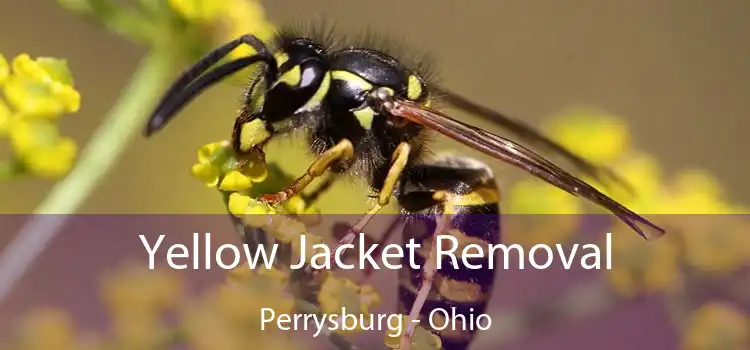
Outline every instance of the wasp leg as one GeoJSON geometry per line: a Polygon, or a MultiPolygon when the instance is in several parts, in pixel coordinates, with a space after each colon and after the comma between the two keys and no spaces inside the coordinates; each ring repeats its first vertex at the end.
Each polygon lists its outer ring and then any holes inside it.
{"type": "Polygon", "coordinates": [[[401,143],[395,150],[392,158],[392,162],[382,188],[379,192],[377,202],[349,231],[343,238],[339,240],[334,251],[340,246],[344,244],[350,244],[356,239],[357,233],[362,231],[369,221],[389,203],[401,175],[406,167],[412,147],[407,143],[401,143]]]}
{"type": "Polygon", "coordinates": [[[283,190],[277,193],[262,195],[261,200],[273,205],[278,204],[285,201],[289,198],[301,192],[315,179],[323,175],[337,162],[350,162],[354,157],[354,148],[351,142],[347,139],[343,139],[337,144],[323,153],[313,162],[304,175],[296,179],[283,190]]]}
{"type": "MultiPolygon", "coordinates": [[[[392,236],[395,232],[397,227],[401,224],[401,220],[396,219],[389,226],[385,233],[385,234],[375,243],[379,245],[373,254],[379,258],[382,252],[384,245],[392,236]]],[[[374,271],[374,267],[370,265],[367,265],[359,281],[359,284],[363,284],[370,278],[374,271]]]]}
{"type": "Polygon", "coordinates": [[[437,269],[437,265],[436,261],[438,236],[448,232],[451,224],[453,211],[449,202],[450,193],[438,190],[433,197],[436,200],[444,203],[445,211],[438,221],[433,237],[428,255],[423,268],[421,282],[411,309],[409,313],[409,319],[406,323],[406,328],[402,335],[399,349],[404,350],[409,350],[415,327],[415,323],[410,320],[420,320],[420,313],[429,295],[436,276],[437,269]]]}
{"type": "Polygon", "coordinates": [[[332,186],[335,183],[339,180],[341,174],[337,174],[329,174],[321,184],[309,193],[303,194],[303,198],[308,206],[315,204],[319,198],[327,192],[332,186]]]}

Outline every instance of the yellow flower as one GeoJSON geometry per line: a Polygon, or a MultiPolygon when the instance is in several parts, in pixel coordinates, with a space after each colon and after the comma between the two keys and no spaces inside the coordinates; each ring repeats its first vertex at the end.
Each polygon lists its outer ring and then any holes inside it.
{"type": "Polygon", "coordinates": [[[285,286],[289,279],[288,273],[275,268],[265,269],[267,268],[261,266],[255,270],[252,270],[246,267],[238,267],[228,271],[227,275],[228,281],[239,283],[264,283],[275,286],[281,290],[285,286]]]}
{"type": "Polygon", "coordinates": [[[5,57],[1,54],[0,55],[0,85],[2,85],[7,77],[10,75],[10,70],[9,65],[5,57]]]}
{"type": "Polygon", "coordinates": [[[746,218],[737,216],[715,215],[698,215],[686,216],[673,217],[673,226],[676,227],[675,233],[681,237],[684,245],[685,259],[688,266],[701,271],[718,273],[725,272],[731,272],[741,267],[750,260],[750,236],[748,236],[747,228],[749,223],[746,218]]]}
{"type": "Polygon", "coordinates": [[[197,22],[209,22],[214,20],[226,12],[226,1],[218,0],[211,0],[207,1],[203,0],[168,0],[170,7],[187,20],[197,22]]]}
{"type": "Polygon", "coordinates": [[[21,114],[35,117],[56,118],[63,114],[77,112],[80,107],[80,94],[74,89],[72,77],[65,61],[51,58],[40,58],[33,60],[26,54],[21,54],[15,58],[12,64],[14,74],[7,78],[3,86],[5,95],[9,103],[21,114]]]}
{"type": "MultiPolygon", "coordinates": [[[[439,336],[427,330],[419,324],[414,330],[411,341],[410,349],[417,350],[437,350],[442,349],[442,341],[439,336]]],[[[390,349],[400,349],[401,335],[403,331],[406,327],[402,327],[402,331],[397,334],[386,333],[384,341],[385,345],[390,349]]],[[[409,319],[408,315],[401,315],[402,325],[412,324],[410,321],[402,322],[409,319]]]]}
{"type": "MultiPolygon", "coordinates": [[[[304,252],[306,260],[305,261],[306,263],[310,263],[314,255],[323,253],[324,251],[320,245],[325,244],[325,240],[321,237],[316,235],[303,232],[305,238],[305,243],[304,252]],[[314,248],[315,245],[319,248],[314,248]]],[[[302,253],[301,239],[295,239],[291,242],[293,251],[296,256],[302,256],[303,252],[302,253]]],[[[316,259],[316,263],[323,263],[319,261],[321,259],[316,259]]]]}
{"type": "Polygon", "coordinates": [[[164,341],[167,330],[165,323],[160,314],[148,312],[145,310],[138,310],[134,312],[112,314],[112,331],[115,341],[124,349],[154,349],[161,345],[164,341]]]}
{"type": "Polygon", "coordinates": [[[249,189],[252,185],[252,181],[250,177],[246,176],[238,171],[231,171],[223,177],[218,189],[225,191],[241,191],[249,189]]]}
{"type": "Polygon", "coordinates": [[[22,349],[76,349],[76,331],[71,318],[68,314],[58,309],[41,309],[34,311],[24,318],[20,332],[20,343],[22,349]]]}
{"type": "Polygon", "coordinates": [[[511,187],[507,197],[507,205],[503,208],[508,215],[503,230],[504,240],[510,243],[531,246],[538,244],[551,244],[564,243],[577,231],[583,211],[581,200],[558,188],[536,179],[527,179],[518,182],[511,187]]]}
{"type": "Polygon", "coordinates": [[[714,176],[703,171],[699,170],[692,170],[679,173],[677,179],[670,189],[672,194],[669,205],[672,209],[672,213],[679,214],[730,214],[731,210],[728,204],[724,201],[723,194],[723,190],[714,176]]]}
{"type": "Polygon", "coordinates": [[[35,59],[24,53],[15,57],[10,66],[4,57],[0,54],[0,83],[4,97],[0,99],[0,136],[7,137],[13,152],[12,159],[5,161],[15,165],[14,175],[30,174],[45,178],[58,178],[68,173],[72,167],[78,151],[76,143],[71,138],[60,136],[58,126],[52,122],[65,113],[76,112],[80,106],[80,95],[73,87],[73,79],[65,60],[43,57],[35,59]]]}
{"type": "Polygon", "coordinates": [[[614,166],[614,170],[634,188],[635,196],[626,193],[619,187],[602,190],[606,193],[609,193],[614,198],[638,213],[645,214],[659,214],[668,213],[669,208],[664,205],[665,191],[665,186],[662,172],[657,159],[652,156],[647,154],[634,152],[614,166]]]}
{"type": "MultiPolygon", "coordinates": [[[[273,217],[271,225],[268,227],[275,239],[281,243],[286,243],[299,242],[299,237],[304,234],[306,234],[306,228],[305,224],[287,215],[277,215],[273,217]]],[[[306,238],[313,236],[311,235],[306,235],[306,238]]]]}
{"type": "Polygon", "coordinates": [[[14,118],[13,113],[4,100],[0,99],[0,136],[4,136],[6,135],[11,123],[14,118]]]}
{"type": "MultiPolygon", "coordinates": [[[[351,314],[369,316],[372,310],[380,305],[380,297],[372,286],[367,285],[359,286],[350,280],[331,275],[324,281],[318,296],[318,300],[321,310],[325,314],[337,314],[342,312],[342,308],[346,308],[346,312],[351,314]]],[[[363,317],[364,321],[370,317],[363,317]]],[[[362,330],[358,328],[356,331],[362,330]]]]}
{"type": "Polygon", "coordinates": [[[57,127],[49,121],[41,119],[34,120],[25,118],[11,122],[9,133],[11,146],[16,154],[23,162],[28,170],[38,176],[49,178],[59,177],[67,173],[73,165],[77,152],[77,146],[72,139],[60,136],[57,127]]]}
{"type": "MultiPolygon", "coordinates": [[[[231,40],[245,34],[250,33],[256,36],[261,40],[265,42],[269,41],[274,35],[276,31],[275,27],[267,20],[264,8],[258,0],[226,0],[226,13],[220,18],[219,40],[223,42],[228,38],[231,40]]],[[[230,53],[230,58],[237,58],[253,54],[254,52],[251,48],[246,45],[241,45],[230,53]]]]}
{"type": "Polygon", "coordinates": [[[162,310],[170,309],[177,305],[182,299],[182,283],[172,272],[163,269],[149,270],[136,266],[129,265],[104,279],[102,289],[103,298],[109,308],[115,315],[150,314],[155,314],[162,310]]]}
{"type": "Polygon", "coordinates": [[[581,214],[582,210],[579,199],[556,187],[540,180],[534,179],[525,179],[514,184],[508,193],[506,211],[510,214],[581,214]]]}
{"type": "Polygon", "coordinates": [[[674,287],[678,279],[679,250],[673,236],[665,236],[658,240],[646,241],[639,236],[632,233],[629,228],[624,224],[617,222],[612,232],[612,255],[611,270],[606,270],[606,278],[615,290],[621,295],[627,297],[632,297],[642,293],[651,293],[669,290],[674,287]]]}
{"type": "Polygon", "coordinates": [[[553,117],[544,128],[553,138],[575,153],[590,161],[600,163],[609,163],[624,153],[630,145],[630,135],[627,123],[619,117],[605,112],[582,109],[572,109],[553,117]]]}
{"type": "Polygon", "coordinates": [[[286,282],[285,274],[277,270],[261,272],[253,272],[243,280],[223,286],[209,298],[210,302],[219,313],[233,324],[249,326],[260,330],[261,309],[266,308],[272,309],[278,314],[289,314],[293,312],[294,299],[285,292],[286,282]]]}
{"type": "Polygon", "coordinates": [[[244,157],[241,162],[235,158],[232,150],[231,144],[227,141],[209,143],[199,148],[198,153],[198,162],[191,167],[191,174],[204,183],[209,187],[217,187],[221,190],[226,191],[245,191],[251,188],[253,183],[263,182],[266,179],[268,174],[266,165],[262,153],[250,154],[244,157]]]}
{"type": "Polygon", "coordinates": [[[726,304],[719,302],[710,302],[697,309],[691,316],[690,321],[684,333],[684,349],[689,350],[740,350],[747,349],[750,339],[750,323],[747,316],[742,314],[739,310],[726,304]]]}
{"type": "Polygon", "coordinates": [[[220,173],[220,169],[210,164],[204,163],[195,163],[191,168],[191,174],[199,180],[205,183],[209,187],[216,187],[219,177],[220,173]]]}

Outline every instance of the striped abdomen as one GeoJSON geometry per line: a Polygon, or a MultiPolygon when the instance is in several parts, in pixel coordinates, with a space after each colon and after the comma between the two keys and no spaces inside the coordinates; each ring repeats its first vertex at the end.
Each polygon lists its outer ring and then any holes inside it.
{"type": "MultiPolygon", "coordinates": [[[[440,269],[436,272],[430,293],[421,311],[421,326],[430,329],[430,319],[437,328],[447,324],[445,329],[435,331],[443,340],[443,349],[466,349],[477,331],[476,324],[469,324],[485,311],[492,293],[494,282],[494,267],[489,266],[489,245],[498,243],[500,239],[499,193],[490,170],[480,162],[462,157],[451,157],[410,168],[403,177],[399,200],[405,216],[403,243],[407,244],[412,237],[421,248],[415,255],[415,264],[423,269],[434,238],[435,228],[443,213],[452,213],[451,229],[444,234],[455,238],[442,240],[442,251],[450,250],[457,243],[454,253],[457,265],[450,256],[442,256],[440,269]],[[460,254],[468,244],[475,244],[476,249],[470,249],[469,253],[476,256],[479,251],[483,253],[481,258],[467,258],[466,262],[474,268],[467,267],[460,254]],[[445,200],[435,199],[435,192],[448,194],[445,200]]],[[[399,276],[399,308],[401,313],[409,314],[423,278],[422,269],[413,269],[406,260],[399,276]]]]}

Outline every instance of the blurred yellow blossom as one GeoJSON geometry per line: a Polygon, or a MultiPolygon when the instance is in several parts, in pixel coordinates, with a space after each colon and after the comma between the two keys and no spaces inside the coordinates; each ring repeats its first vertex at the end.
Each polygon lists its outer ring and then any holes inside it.
{"type": "MultiPolygon", "coordinates": [[[[442,341],[439,336],[429,331],[420,325],[417,325],[414,330],[411,341],[410,349],[415,350],[437,350],[442,349],[442,341]]],[[[384,339],[384,344],[390,349],[400,349],[401,338],[403,331],[406,327],[402,327],[402,331],[397,334],[392,334],[391,332],[387,332],[384,339]]],[[[413,324],[410,320],[408,315],[401,315],[401,320],[403,325],[413,324]]]]}
{"type": "Polygon", "coordinates": [[[7,104],[0,98],[0,137],[6,136],[11,123],[14,118],[13,113],[7,104]]]}
{"type": "Polygon", "coordinates": [[[664,200],[666,196],[665,189],[665,184],[661,168],[657,159],[648,154],[637,152],[632,152],[623,159],[613,165],[613,169],[633,187],[636,193],[634,195],[627,193],[620,187],[604,188],[600,189],[631,209],[641,214],[659,214],[666,213],[668,208],[663,205],[664,200]]]}
{"type": "Polygon", "coordinates": [[[543,128],[556,140],[575,153],[590,161],[598,163],[607,163],[611,162],[624,153],[630,146],[630,136],[628,124],[620,117],[604,112],[578,108],[580,109],[571,109],[551,118],[543,128]]]}
{"type": "MultiPolygon", "coordinates": [[[[306,246],[302,247],[302,239],[294,239],[291,243],[293,252],[299,257],[304,253],[306,263],[310,263],[313,257],[317,254],[322,254],[324,250],[321,245],[325,244],[325,240],[321,237],[313,234],[303,233],[305,238],[305,245],[306,246]]],[[[316,263],[319,264],[324,263],[318,258],[316,258],[316,263]]]]}
{"type": "Polygon", "coordinates": [[[105,277],[102,287],[103,298],[110,311],[116,315],[146,312],[155,314],[163,310],[174,308],[182,299],[182,282],[174,273],[165,269],[150,270],[136,265],[128,265],[112,274],[105,277]]]}
{"type": "MultiPolygon", "coordinates": [[[[264,9],[258,0],[226,0],[222,1],[212,0],[208,1],[196,0],[169,0],[170,7],[181,17],[187,21],[208,28],[212,28],[210,39],[218,43],[223,43],[249,33],[254,35],[265,42],[271,39],[275,33],[275,28],[267,19],[264,9]]],[[[230,53],[229,58],[236,58],[249,55],[254,53],[251,48],[245,45],[241,45],[230,53]]]]}
{"type": "Polygon", "coordinates": [[[687,328],[684,332],[684,349],[689,350],[746,350],[750,345],[750,323],[747,316],[737,309],[727,304],[720,302],[708,302],[696,310],[691,316],[687,328]]]}
{"type": "Polygon", "coordinates": [[[169,0],[168,2],[172,9],[189,21],[202,22],[208,22],[214,20],[225,12],[227,8],[226,1],[208,0],[210,1],[200,0],[169,0]]]}
{"type": "Polygon", "coordinates": [[[702,272],[711,272],[718,273],[734,271],[750,261],[750,235],[748,235],[748,221],[745,217],[725,215],[694,215],[681,218],[677,217],[670,217],[675,234],[679,235],[682,240],[686,265],[702,272]]]}
{"type": "Polygon", "coordinates": [[[253,344],[253,347],[275,349],[299,349],[301,345],[292,343],[290,339],[282,336],[277,327],[267,325],[262,330],[261,313],[263,308],[270,308],[277,314],[289,314],[293,312],[294,299],[284,291],[289,278],[284,272],[274,269],[265,269],[251,270],[246,267],[229,271],[227,275],[229,283],[209,292],[201,300],[192,301],[186,305],[184,311],[186,336],[191,348],[211,350],[218,349],[235,349],[239,350],[247,348],[247,344],[253,344]]]}
{"type": "MultiPolygon", "coordinates": [[[[363,315],[362,320],[368,321],[372,310],[380,305],[381,300],[379,295],[373,287],[368,285],[364,285],[360,286],[348,279],[330,275],[323,283],[318,298],[321,310],[325,314],[338,314],[342,312],[342,308],[346,308],[347,313],[355,315],[363,315]]],[[[358,326],[366,328],[367,325],[363,325],[359,324],[358,326]]],[[[359,331],[362,329],[352,330],[359,331]]]]}
{"type": "Polygon", "coordinates": [[[678,174],[674,183],[670,186],[671,196],[669,203],[672,213],[679,214],[727,214],[731,213],[731,208],[723,197],[723,190],[718,181],[713,175],[701,170],[688,170],[678,174]]]}
{"type": "Polygon", "coordinates": [[[641,237],[635,234],[624,224],[617,222],[611,236],[612,240],[612,268],[606,271],[606,278],[615,290],[621,295],[627,297],[632,297],[642,293],[649,293],[666,291],[676,287],[679,277],[679,248],[675,242],[674,237],[668,235],[653,241],[646,241],[641,237]]]}
{"type": "Polygon", "coordinates": [[[35,310],[24,317],[20,330],[20,348],[27,349],[37,349],[41,350],[46,349],[75,349],[77,344],[75,327],[71,318],[66,312],[56,309],[42,308],[44,309],[35,310]]]}
{"type": "Polygon", "coordinates": [[[12,65],[14,74],[7,79],[3,85],[5,95],[9,103],[21,114],[37,117],[56,118],[63,114],[77,112],[80,107],[80,94],[74,89],[72,77],[65,61],[52,58],[41,57],[33,61],[28,54],[21,54],[14,59],[12,65]]]}
{"type": "Polygon", "coordinates": [[[10,75],[10,70],[8,62],[6,58],[1,54],[0,55],[0,85],[4,83],[5,79],[10,75]]]}
{"type": "Polygon", "coordinates": [[[4,99],[0,98],[0,137],[7,137],[13,152],[12,159],[4,161],[15,166],[5,167],[13,171],[4,175],[8,177],[17,175],[28,174],[44,178],[57,178],[67,174],[72,167],[77,155],[77,144],[70,138],[61,136],[55,120],[64,114],[76,112],[80,107],[80,96],[73,86],[73,78],[65,60],[45,57],[33,59],[26,53],[15,56],[10,66],[3,56],[0,60],[0,78],[4,99]]]}
{"type": "Polygon", "coordinates": [[[77,152],[77,145],[71,138],[60,135],[57,126],[48,120],[25,118],[11,121],[8,132],[10,144],[16,155],[24,164],[26,169],[31,173],[40,177],[49,178],[59,177],[67,173],[73,165],[77,152]]]}
{"type": "MultiPolygon", "coordinates": [[[[226,0],[227,8],[225,15],[220,20],[218,35],[218,40],[221,41],[223,36],[224,41],[233,39],[245,34],[250,33],[258,37],[261,41],[267,42],[272,39],[276,32],[275,26],[267,20],[264,8],[258,0],[226,0]]],[[[230,58],[236,58],[248,55],[253,54],[253,50],[246,45],[242,45],[230,53],[230,58]]]]}
{"type": "Polygon", "coordinates": [[[582,213],[582,208],[580,204],[580,200],[566,192],[558,188],[540,180],[533,178],[529,178],[516,182],[507,193],[506,200],[506,213],[511,214],[578,214],[582,213]]]}
{"type": "Polygon", "coordinates": [[[510,214],[505,221],[505,226],[503,230],[504,238],[508,243],[520,244],[524,246],[532,246],[538,244],[552,244],[563,243],[575,234],[579,224],[583,210],[580,199],[575,197],[564,191],[537,179],[530,178],[519,181],[510,188],[506,197],[506,203],[503,208],[506,214],[510,214]]]}
{"type": "MultiPolygon", "coordinates": [[[[302,234],[306,234],[306,228],[305,224],[289,216],[280,215],[273,218],[272,222],[269,228],[272,232],[274,238],[280,243],[292,243],[296,241],[298,242],[302,234]]],[[[316,238],[311,238],[318,243],[316,238]]],[[[312,237],[312,235],[307,235],[307,237],[312,237]]]]}

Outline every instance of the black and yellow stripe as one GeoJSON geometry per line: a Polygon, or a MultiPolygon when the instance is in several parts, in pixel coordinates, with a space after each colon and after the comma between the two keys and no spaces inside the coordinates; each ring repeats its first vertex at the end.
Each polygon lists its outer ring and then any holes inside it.
{"type": "MultiPolygon", "coordinates": [[[[462,264],[460,253],[464,245],[473,243],[485,249],[491,244],[497,244],[500,239],[499,193],[490,170],[479,162],[464,157],[450,157],[423,165],[417,165],[407,171],[403,180],[399,201],[406,216],[403,239],[405,244],[412,238],[422,247],[415,255],[415,263],[422,268],[412,269],[407,262],[399,275],[399,312],[409,314],[422,281],[422,271],[431,247],[435,229],[442,213],[452,213],[452,229],[445,234],[453,236],[460,245],[456,251],[459,265],[454,267],[450,258],[444,256],[441,269],[437,271],[430,293],[420,313],[422,326],[429,328],[428,317],[434,309],[445,309],[450,314],[452,310],[469,320],[471,315],[477,316],[485,312],[495,281],[494,268],[489,266],[487,250],[482,258],[467,259],[474,265],[482,265],[481,269],[470,269],[462,264]],[[440,192],[449,194],[444,200],[435,199],[434,194],[440,192]]],[[[455,330],[451,327],[435,332],[443,340],[443,349],[467,349],[477,331],[471,331],[457,320],[455,330]]],[[[438,318],[432,318],[439,323],[438,318]]]]}

